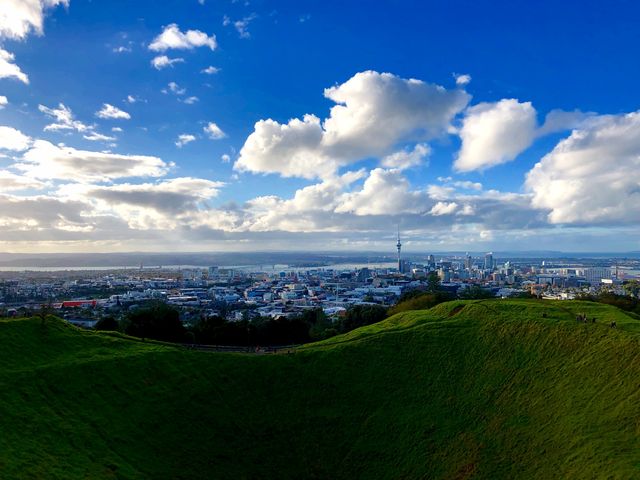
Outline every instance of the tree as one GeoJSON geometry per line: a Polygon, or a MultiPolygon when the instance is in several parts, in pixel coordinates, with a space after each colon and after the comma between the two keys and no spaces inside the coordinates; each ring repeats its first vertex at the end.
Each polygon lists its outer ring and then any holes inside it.
{"type": "Polygon", "coordinates": [[[431,293],[434,293],[440,290],[440,280],[438,274],[435,272],[430,272],[427,278],[427,291],[431,293]]]}
{"type": "Polygon", "coordinates": [[[359,327],[379,322],[383,320],[387,317],[387,309],[379,305],[354,305],[348,309],[342,323],[342,331],[347,332],[359,327]]]}
{"type": "Polygon", "coordinates": [[[491,290],[485,289],[478,285],[474,285],[465,289],[458,294],[461,299],[473,300],[471,299],[483,299],[494,298],[495,296],[491,290]]]}
{"type": "Polygon", "coordinates": [[[635,298],[639,297],[640,289],[640,281],[636,280],[629,280],[624,282],[623,287],[624,291],[630,296],[637,297],[635,298]]]}
{"type": "Polygon", "coordinates": [[[95,330],[102,331],[118,331],[120,326],[118,321],[112,316],[107,316],[109,317],[104,317],[99,320],[95,325],[95,330]]]}
{"type": "Polygon", "coordinates": [[[125,324],[125,332],[130,335],[142,338],[149,338],[163,341],[176,342],[180,342],[184,341],[186,331],[179,318],[179,312],[175,309],[163,303],[155,303],[151,305],[134,311],[128,314],[125,324]]]}

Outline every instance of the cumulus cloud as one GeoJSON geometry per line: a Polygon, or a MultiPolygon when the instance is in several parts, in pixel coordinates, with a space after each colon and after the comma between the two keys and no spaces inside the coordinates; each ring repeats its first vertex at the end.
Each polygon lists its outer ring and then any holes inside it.
{"type": "Polygon", "coordinates": [[[8,104],[8,100],[6,96],[0,95],[0,109],[2,109],[8,104]]]}
{"type": "Polygon", "coordinates": [[[0,78],[14,78],[26,84],[30,83],[27,75],[14,63],[14,55],[11,53],[1,48],[0,49],[0,78]]]}
{"type": "Polygon", "coordinates": [[[301,119],[293,119],[285,124],[269,119],[257,122],[252,133],[247,139],[234,166],[237,170],[313,178],[331,175],[341,166],[369,157],[389,155],[397,145],[403,142],[422,141],[439,137],[449,130],[451,121],[468,103],[470,96],[462,90],[447,90],[440,86],[413,79],[404,79],[391,74],[366,71],[357,74],[344,83],[324,90],[325,97],[337,104],[331,108],[329,117],[322,121],[314,115],[306,115],[301,119]]]}
{"type": "Polygon", "coordinates": [[[105,119],[124,119],[128,120],[131,118],[130,114],[108,103],[104,103],[103,106],[95,115],[100,118],[105,119]]]}
{"type": "Polygon", "coordinates": [[[10,191],[30,189],[37,190],[45,187],[44,183],[29,177],[18,175],[6,170],[0,170],[0,191],[10,191]]]}
{"type": "Polygon", "coordinates": [[[80,215],[88,205],[79,202],[67,201],[43,195],[27,196],[19,196],[4,194],[0,194],[0,225],[3,229],[3,239],[21,241],[29,237],[39,241],[43,240],[43,233],[48,236],[50,230],[61,230],[87,224],[87,219],[80,215]]]}
{"type": "Polygon", "coordinates": [[[0,126],[0,149],[16,151],[22,151],[27,149],[31,143],[31,138],[14,128],[6,126],[0,126]]]}
{"type": "Polygon", "coordinates": [[[212,66],[208,66],[208,67],[200,71],[202,73],[210,75],[219,73],[221,69],[217,67],[212,66]]]}
{"type": "Polygon", "coordinates": [[[221,139],[226,137],[226,135],[221,129],[215,122],[209,122],[203,129],[206,134],[207,134],[210,139],[216,140],[221,139]]]}
{"type": "Polygon", "coordinates": [[[185,32],[180,31],[178,25],[174,23],[167,26],[165,26],[161,34],[157,36],[149,46],[149,50],[163,52],[170,49],[186,49],[190,50],[199,47],[207,47],[214,51],[217,47],[216,36],[207,34],[198,30],[188,30],[185,32]]]}
{"type": "Polygon", "coordinates": [[[183,100],[183,103],[190,105],[192,105],[198,102],[199,100],[200,99],[196,96],[189,96],[183,100]]]}
{"type": "Polygon", "coordinates": [[[0,12],[0,39],[5,38],[15,40],[24,40],[29,33],[33,32],[39,35],[43,34],[43,24],[45,12],[47,9],[55,7],[59,5],[68,6],[70,0],[3,0],[0,12]]]}
{"type": "MultiPolygon", "coordinates": [[[[3,0],[0,10],[0,39],[23,40],[32,32],[41,35],[43,31],[43,23],[46,10],[60,5],[68,6],[70,0],[3,0]]],[[[30,83],[28,77],[14,62],[14,55],[0,47],[0,78],[14,78],[26,84],[30,83]]]]}
{"type": "Polygon", "coordinates": [[[158,70],[168,67],[172,67],[176,63],[184,63],[184,58],[170,58],[165,55],[160,55],[155,57],[151,61],[152,66],[158,70]]]}
{"type": "Polygon", "coordinates": [[[180,148],[187,144],[196,140],[196,136],[189,134],[180,134],[178,137],[177,141],[175,143],[176,146],[180,148]]]}
{"type": "Polygon", "coordinates": [[[357,215],[392,215],[400,213],[420,213],[424,211],[427,197],[424,192],[412,191],[406,178],[402,176],[400,170],[395,169],[387,170],[380,168],[373,169],[365,181],[361,190],[345,194],[335,211],[339,213],[351,212],[357,215]]]}
{"type": "Polygon", "coordinates": [[[462,146],[453,166],[456,170],[464,172],[484,169],[510,161],[532,144],[536,136],[537,126],[536,112],[530,102],[520,102],[515,99],[504,99],[494,103],[481,103],[467,109],[460,131],[462,146]]]}
{"type": "Polygon", "coordinates": [[[91,204],[96,213],[117,215],[126,220],[130,228],[139,229],[161,228],[170,229],[181,223],[188,222],[191,216],[208,207],[206,201],[217,196],[225,183],[190,177],[164,179],[154,183],[133,184],[127,183],[105,186],[99,185],[73,184],[63,185],[58,192],[61,197],[68,200],[91,204]]]}
{"type": "Polygon", "coordinates": [[[107,181],[120,178],[135,177],[158,177],[166,174],[171,165],[164,162],[159,158],[151,156],[135,155],[126,155],[80,150],[69,147],[57,146],[43,140],[36,140],[31,148],[25,152],[20,163],[15,164],[16,168],[24,172],[27,176],[38,179],[57,179],[71,181],[107,181]]]}
{"type": "Polygon", "coordinates": [[[525,185],[533,195],[532,206],[549,211],[548,218],[551,223],[637,223],[640,216],[640,111],[627,114],[595,117],[582,128],[574,130],[568,137],[558,143],[552,151],[543,157],[527,175],[525,185]]]}
{"type": "Polygon", "coordinates": [[[418,165],[425,164],[425,160],[431,153],[431,149],[428,144],[421,143],[423,144],[416,144],[412,150],[404,149],[384,157],[380,162],[383,167],[389,168],[406,169],[418,165]]]}
{"type": "Polygon", "coordinates": [[[457,85],[462,86],[464,86],[470,83],[472,78],[471,79],[471,75],[467,74],[454,74],[454,77],[457,85]]]}
{"type": "Polygon", "coordinates": [[[49,117],[55,120],[54,122],[44,127],[45,132],[46,131],[74,130],[82,133],[93,129],[93,127],[76,120],[74,115],[70,108],[66,107],[63,103],[59,103],[58,108],[50,108],[43,105],[39,105],[39,110],[49,117]]]}
{"type": "Polygon", "coordinates": [[[458,204],[455,202],[437,202],[431,209],[429,212],[432,215],[437,216],[446,215],[450,215],[454,213],[458,208],[458,204]]]}

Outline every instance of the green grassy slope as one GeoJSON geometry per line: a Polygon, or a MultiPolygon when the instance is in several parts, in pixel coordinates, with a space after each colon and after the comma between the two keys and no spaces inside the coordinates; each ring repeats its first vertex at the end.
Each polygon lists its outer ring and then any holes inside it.
{"type": "Polygon", "coordinates": [[[640,321],[610,306],[583,302],[493,301],[448,302],[427,311],[407,312],[384,321],[298,350],[295,354],[266,356],[202,353],[75,329],[55,319],[42,326],[39,320],[0,321],[0,479],[137,478],[167,479],[346,478],[479,478],[620,478],[640,478],[640,321]],[[599,321],[594,324],[578,324],[574,316],[583,312],[599,321]],[[617,331],[607,326],[614,318],[619,325],[617,331]]]}

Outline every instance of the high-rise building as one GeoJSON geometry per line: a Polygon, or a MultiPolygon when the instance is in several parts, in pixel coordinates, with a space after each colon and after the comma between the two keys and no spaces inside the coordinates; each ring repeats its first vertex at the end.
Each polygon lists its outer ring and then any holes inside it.
{"type": "Polygon", "coordinates": [[[600,284],[602,279],[612,279],[612,273],[611,268],[605,267],[594,267],[592,268],[586,268],[584,271],[585,280],[591,284],[596,285],[600,284]]]}
{"type": "Polygon", "coordinates": [[[493,270],[494,266],[494,263],[493,256],[492,252],[490,252],[485,254],[484,261],[484,269],[487,270],[493,270]]]}
{"type": "Polygon", "coordinates": [[[403,265],[401,257],[401,248],[402,246],[400,238],[400,231],[398,226],[398,232],[396,248],[397,246],[397,259],[398,271],[402,273],[403,271],[403,265]]]}
{"type": "Polygon", "coordinates": [[[471,256],[467,254],[465,258],[464,267],[467,270],[471,270],[472,268],[472,258],[471,256]]]}
{"type": "Polygon", "coordinates": [[[427,262],[429,267],[434,268],[436,264],[434,255],[430,254],[427,258],[427,262]]]}

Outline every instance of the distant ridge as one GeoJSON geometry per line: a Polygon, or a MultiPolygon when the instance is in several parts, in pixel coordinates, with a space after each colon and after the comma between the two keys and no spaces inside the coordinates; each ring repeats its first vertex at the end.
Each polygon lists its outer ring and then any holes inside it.
{"type": "MultiPolygon", "coordinates": [[[[138,267],[141,261],[147,266],[152,267],[163,265],[184,265],[205,266],[212,265],[229,266],[233,265],[284,264],[313,267],[341,263],[393,262],[396,258],[395,252],[320,252],[316,253],[294,252],[271,252],[169,253],[128,252],[124,253],[90,253],[24,254],[0,253],[0,267],[32,267],[36,268],[57,267],[138,267]]],[[[495,258],[512,258],[535,259],[640,258],[640,252],[606,253],[601,252],[581,253],[541,251],[537,252],[505,252],[493,251],[495,258]]],[[[417,261],[426,257],[427,253],[407,252],[403,254],[407,259],[417,261]]],[[[450,255],[465,256],[467,252],[433,252],[437,255],[450,255]]],[[[485,252],[468,252],[475,256],[482,256],[485,252]]]]}

